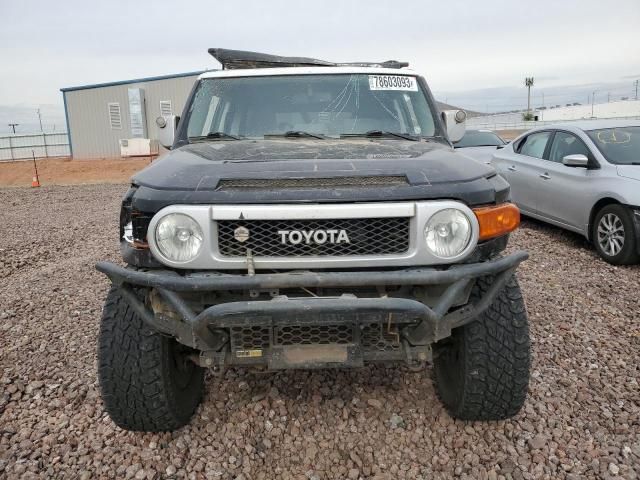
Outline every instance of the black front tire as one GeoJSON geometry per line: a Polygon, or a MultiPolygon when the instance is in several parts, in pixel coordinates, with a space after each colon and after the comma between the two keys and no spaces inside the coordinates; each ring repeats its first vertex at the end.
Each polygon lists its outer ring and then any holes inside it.
{"type": "Polygon", "coordinates": [[[201,400],[204,388],[204,369],[191,362],[187,357],[192,351],[186,347],[148,327],[121,296],[116,288],[111,288],[105,301],[101,323],[98,351],[98,375],[104,407],[112,420],[123,429],[149,432],[172,431],[184,426],[190,420],[201,400]]]}
{"type": "MultiPolygon", "coordinates": [[[[518,283],[514,275],[488,309],[478,318],[466,325],[453,330],[452,336],[434,345],[434,375],[436,392],[450,414],[455,418],[463,420],[502,420],[516,415],[523,406],[528,388],[530,364],[530,342],[528,321],[524,303],[518,283]]],[[[491,280],[479,279],[472,293],[472,301],[480,297],[491,286],[491,280]]]]}
{"type": "Polygon", "coordinates": [[[634,264],[639,261],[638,248],[638,239],[636,234],[632,211],[629,208],[619,204],[611,204],[604,207],[596,214],[593,225],[592,238],[597,253],[607,262],[616,265],[625,265],[634,264]],[[611,218],[615,225],[616,232],[612,232],[615,241],[619,242],[623,242],[621,248],[617,251],[610,250],[611,246],[606,240],[606,234],[608,222],[603,223],[603,219],[607,220],[611,218]]]}

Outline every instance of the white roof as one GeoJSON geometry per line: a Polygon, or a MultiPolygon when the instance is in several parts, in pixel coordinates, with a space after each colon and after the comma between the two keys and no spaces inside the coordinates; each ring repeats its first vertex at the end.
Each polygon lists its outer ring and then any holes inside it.
{"type": "Polygon", "coordinates": [[[332,67],[317,67],[291,67],[271,68],[237,69],[223,70],[206,72],[200,75],[198,79],[213,78],[248,77],[263,76],[302,75],[341,74],[402,75],[415,76],[419,75],[415,71],[406,68],[396,69],[373,67],[344,66],[332,67]]]}

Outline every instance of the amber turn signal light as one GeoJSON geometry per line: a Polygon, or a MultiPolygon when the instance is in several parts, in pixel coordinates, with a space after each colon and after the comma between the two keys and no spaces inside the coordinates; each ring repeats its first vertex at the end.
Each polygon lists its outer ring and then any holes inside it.
{"type": "Polygon", "coordinates": [[[501,236],[511,232],[519,226],[520,222],[520,211],[517,206],[511,203],[505,203],[497,206],[477,208],[473,210],[479,224],[479,240],[482,241],[501,236]]]}

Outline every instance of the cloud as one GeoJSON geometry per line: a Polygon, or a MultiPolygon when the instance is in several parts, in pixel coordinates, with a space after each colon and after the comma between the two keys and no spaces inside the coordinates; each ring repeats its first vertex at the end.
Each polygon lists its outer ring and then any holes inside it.
{"type": "Polygon", "coordinates": [[[302,2],[290,0],[237,0],[229,3],[198,0],[182,4],[163,0],[134,2],[121,0],[98,2],[70,0],[62,5],[43,0],[24,2],[2,2],[3,27],[0,31],[0,58],[4,59],[0,75],[0,104],[24,103],[61,103],[60,87],[211,68],[217,64],[205,51],[216,46],[290,55],[312,56],[338,61],[399,59],[410,61],[436,91],[459,91],[502,85],[520,86],[525,75],[531,75],[548,85],[617,80],[640,68],[640,45],[637,41],[637,26],[640,20],[640,1],[620,0],[604,14],[600,0],[540,0],[531,8],[523,8],[521,3],[503,0],[477,2],[408,0],[395,4],[386,0],[328,0],[321,2],[302,2]]]}

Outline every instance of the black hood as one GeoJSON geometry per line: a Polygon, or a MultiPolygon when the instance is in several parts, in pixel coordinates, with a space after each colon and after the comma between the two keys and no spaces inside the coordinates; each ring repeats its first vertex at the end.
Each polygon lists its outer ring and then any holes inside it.
{"type": "MultiPolygon", "coordinates": [[[[134,176],[133,183],[140,187],[134,197],[141,202],[170,204],[181,203],[273,203],[383,201],[415,199],[452,198],[463,200],[468,204],[493,203],[495,199],[495,182],[487,179],[495,175],[493,168],[474,161],[441,143],[394,140],[347,139],[341,140],[272,139],[265,140],[215,141],[190,144],[174,150],[157,160],[134,176]],[[356,184],[329,188],[319,188],[305,185],[304,179],[333,179],[337,177],[350,177],[356,184]],[[242,182],[236,182],[233,189],[223,188],[225,184],[238,180],[258,180],[264,183],[265,188],[242,188],[242,182]],[[379,182],[374,185],[357,181],[359,177],[374,177],[401,178],[403,182],[379,182]],[[283,187],[276,180],[298,179],[283,187]],[[274,186],[268,187],[272,179],[274,186]]],[[[140,206],[147,212],[153,205],[140,206]]]]}

